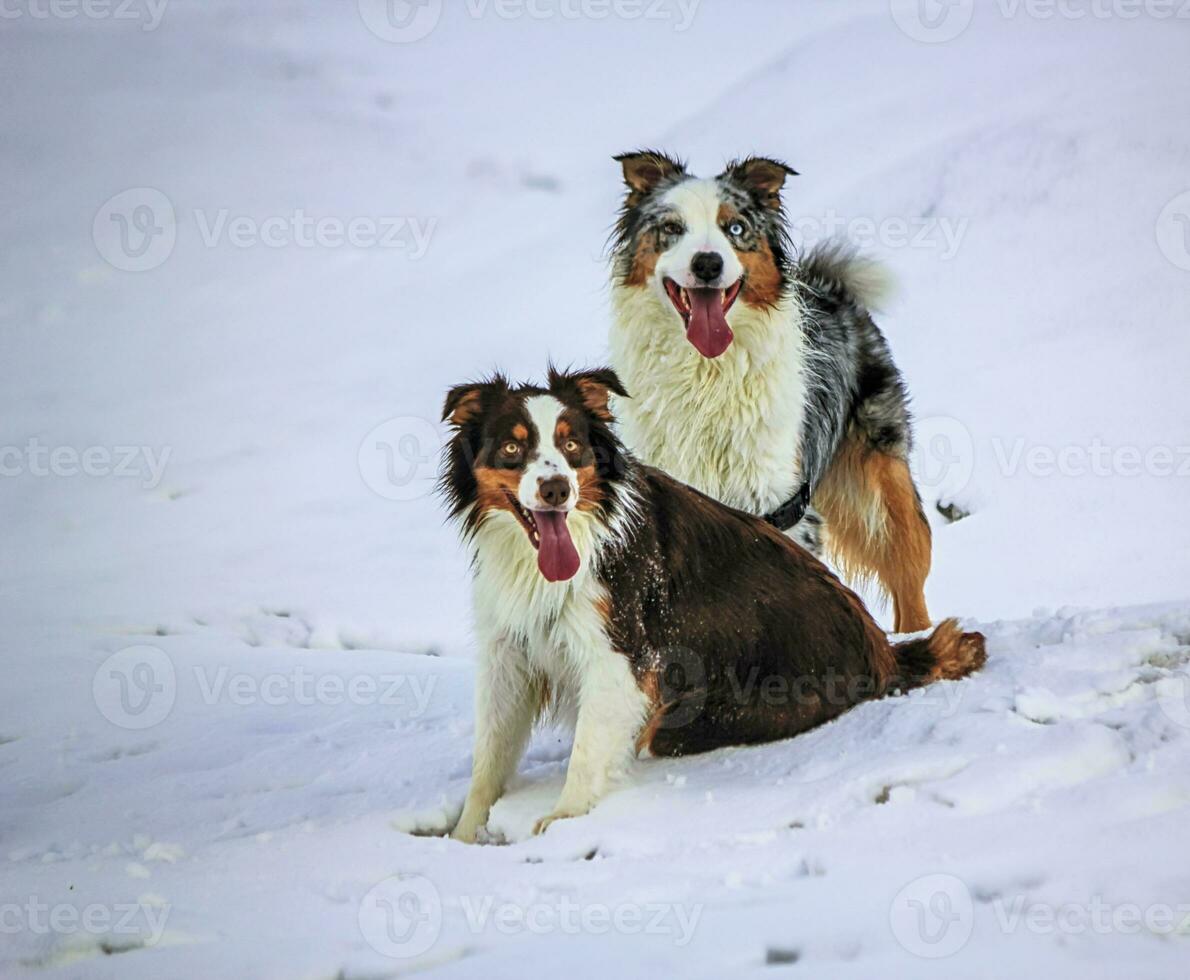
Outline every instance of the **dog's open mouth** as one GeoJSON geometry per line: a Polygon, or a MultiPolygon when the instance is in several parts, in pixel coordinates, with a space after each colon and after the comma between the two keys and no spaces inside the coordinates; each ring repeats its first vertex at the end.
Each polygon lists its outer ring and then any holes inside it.
{"type": "Polygon", "coordinates": [[[681,287],[671,279],[665,278],[664,285],[669,299],[684,321],[688,340],[704,357],[715,358],[724,353],[733,341],[733,334],[726,320],[726,315],[739,296],[743,282],[742,278],[726,290],[681,287]]]}
{"type": "Polygon", "coordinates": [[[533,547],[537,550],[539,571],[550,583],[570,580],[579,570],[581,560],[570,534],[567,524],[568,512],[553,510],[528,510],[521,505],[515,494],[505,491],[512,506],[513,512],[525,531],[533,547]]]}

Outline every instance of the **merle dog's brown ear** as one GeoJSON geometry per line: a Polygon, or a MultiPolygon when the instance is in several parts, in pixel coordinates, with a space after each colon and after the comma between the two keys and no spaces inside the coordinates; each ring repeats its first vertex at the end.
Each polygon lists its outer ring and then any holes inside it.
{"type": "Polygon", "coordinates": [[[741,161],[734,161],[728,165],[721,178],[726,178],[746,188],[760,204],[776,211],[781,207],[780,192],[784,185],[788,176],[797,176],[798,172],[779,160],[761,157],[750,157],[741,161]]]}
{"type": "Polygon", "coordinates": [[[602,421],[613,422],[613,416],[609,408],[610,395],[614,394],[628,398],[628,394],[615,371],[609,368],[601,368],[563,373],[550,366],[549,381],[551,391],[560,394],[572,393],[581,401],[585,408],[602,421]]]}
{"type": "Polygon", "coordinates": [[[462,426],[473,420],[481,411],[485,392],[493,390],[507,390],[508,386],[507,380],[500,375],[496,375],[492,379],[482,382],[474,382],[453,387],[448,393],[444,404],[442,420],[456,426],[462,426]]]}
{"type": "Polygon", "coordinates": [[[618,155],[614,159],[622,165],[624,181],[629,189],[627,201],[629,207],[633,207],[641,200],[659,186],[662,182],[686,174],[685,164],[658,151],[648,150],[640,150],[618,155]]]}

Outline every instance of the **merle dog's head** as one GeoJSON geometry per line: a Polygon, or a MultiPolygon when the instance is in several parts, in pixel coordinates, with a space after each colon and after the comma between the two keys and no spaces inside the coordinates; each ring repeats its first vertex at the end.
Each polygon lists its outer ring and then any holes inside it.
{"type": "Polygon", "coordinates": [[[640,151],[618,156],[628,190],[616,228],[613,246],[614,271],[619,287],[655,290],[672,304],[675,323],[684,326],[689,340],[701,354],[711,359],[725,352],[734,338],[727,317],[737,301],[764,310],[777,304],[789,287],[788,262],[790,247],[780,192],[788,176],[797,173],[780,161],[755,157],[732,163],[714,179],[700,179],[688,173],[684,164],[656,151],[640,151]]]}
{"type": "Polygon", "coordinates": [[[625,456],[612,427],[613,419],[608,406],[610,394],[627,395],[615,373],[609,369],[562,373],[550,367],[547,387],[526,384],[513,387],[501,374],[482,382],[459,385],[448,393],[443,416],[456,430],[445,450],[441,485],[454,517],[461,518],[468,536],[492,525],[505,531],[520,526],[512,542],[504,533],[500,541],[518,550],[513,557],[525,557],[535,548],[538,570],[551,583],[572,579],[584,561],[574,537],[584,546],[593,539],[589,522],[594,521],[606,528],[622,504],[619,486],[625,475],[625,456]],[[572,536],[577,525],[583,532],[572,536]]]}

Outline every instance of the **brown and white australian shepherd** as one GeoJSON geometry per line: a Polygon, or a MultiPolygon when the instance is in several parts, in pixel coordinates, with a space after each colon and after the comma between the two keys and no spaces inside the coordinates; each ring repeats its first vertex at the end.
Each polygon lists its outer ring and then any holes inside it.
{"type": "Polygon", "coordinates": [[[562,795],[535,829],[588,812],[636,754],[675,755],[789,737],[830,720],[860,701],[937,680],[961,678],[984,663],[984,638],[947,620],[932,635],[892,646],[861,603],[823,564],[763,520],[721,504],[628,455],[615,433],[608,397],[626,393],[611,369],[565,374],[550,370],[548,386],[511,385],[502,376],[451,390],[443,413],[455,432],[444,453],[442,488],[474,554],[474,618],[479,642],[474,761],[471,786],[453,837],[474,842],[519,761],[535,721],[545,710],[574,724],[574,743],[562,795]]]}
{"type": "Polygon", "coordinates": [[[635,397],[615,406],[627,445],[643,460],[727,504],[766,518],[817,552],[821,543],[851,579],[875,578],[893,601],[896,631],[913,633],[930,625],[923,587],[931,565],[931,534],[908,465],[911,435],[907,392],[884,337],[870,315],[888,282],[877,266],[833,245],[800,256],[795,256],[780,192],[793,171],[780,161],[756,157],[732,164],[714,179],[699,179],[663,153],[643,151],[619,156],[628,190],[614,236],[611,361],[635,397]]]}

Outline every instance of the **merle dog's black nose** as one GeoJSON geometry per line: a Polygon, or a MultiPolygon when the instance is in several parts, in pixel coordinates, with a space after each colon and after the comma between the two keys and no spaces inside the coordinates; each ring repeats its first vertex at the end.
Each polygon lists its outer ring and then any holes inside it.
{"type": "Polygon", "coordinates": [[[722,273],[724,266],[723,258],[719,254],[712,252],[703,252],[695,255],[692,261],[691,268],[693,275],[704,282],[710,282],[718,279],[722,273]]]}
{"type": "Polygon", "coordinates": [[[570,493],[569,480],[563,476],[559,476],[543,480],[539,483],[539,495],[545,505],[552,507],[559,507],[568,500],[570,493]]]}

